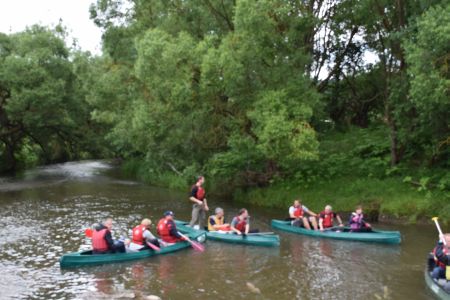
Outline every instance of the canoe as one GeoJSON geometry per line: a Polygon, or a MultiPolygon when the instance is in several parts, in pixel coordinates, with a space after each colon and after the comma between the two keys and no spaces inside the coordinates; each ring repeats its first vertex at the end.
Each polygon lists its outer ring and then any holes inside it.
{"type": "Polygon", "coordinates": [[[280,242],[279,240],[279,236],[275,234],[250,234],[245,236],[239,235],[232,233],[215,232],[202,230],[197,230],[187,226],[187,222],[180,221],[176,221],[177,228],[182,232],[187,233],[197,233],[202,232],[206,233],[207,239],[212,240],[229,243],[236,244],[240,244],[258,246],[265,246],[272,247],[279,246],[280,242]]]}
{"type": "MultiPolygon", "coordinates": [[[[191,246],[188,242],[179,242],[175,244],[165,247],[161,247],[161,251],[150,250],[152,249],[137,252],[125,253],[101,254],[93,255],[92,250],[70,253],[64,254],[60,259],[60,268],[66,268],[105,264],[123,262],[141,259],[170,253],[187,248],[191,246]]],[[[189,234],[190,238],[201,242],[205,241],[206,237],[204,233],[197,233],[195,234],[189,234]]]]}
{"type": "Polygon", "coordinates": [[[373,230],[372,232],[364,233],[352,232],[348,232],[349,227],[335,227],[331,229],[323,231],[315,230],[310,230],[300,227],[292,226],[290,221],[276,220],[272,220],[271,224],[273,228],[294,233],[316,237],[351,241],[372,242],[392,244],[399,244],[401,241],[401,237],[400,232],[396,231],[387,231],[373,230]]]}
{"type": "Polygon", "coordinates": [[[443,279],[436,280],[431,277],[431,273],[435,266],[435,263],[432,254],[429,255],[427,267],[425,271],[425,281],[427,286],[434,294],[438,299],[445,300],[450,300],[450,281],[443,279]]]}

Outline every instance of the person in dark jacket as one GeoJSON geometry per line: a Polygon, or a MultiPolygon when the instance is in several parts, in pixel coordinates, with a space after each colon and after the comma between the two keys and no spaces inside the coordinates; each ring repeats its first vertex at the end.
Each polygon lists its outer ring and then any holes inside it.
{"type": "Polygon", "coordinates": [[[122,241],[114,241],[112,237],[111,232],[113,224],[113,220],[111,218],[107,218],[101,225],[95,227],[93,232],[92,239],[93,254],[102,254],[120,252],[125,252],[125,247],[122,241]]]}
{"type": "Polygon", "coordinates": [[[450,274],[446,274],[446,271],[450,265],[450,233],[447,233],[441,236],[440,240],[437,245],[433,250],[433,254],[435,262],[435,267],[432,272],[431,276],[437,279],[442,278],[446,278],[446,275],[450,278],[450,274]],[[446,244],[443,243],[445,239],[446,244]]]}

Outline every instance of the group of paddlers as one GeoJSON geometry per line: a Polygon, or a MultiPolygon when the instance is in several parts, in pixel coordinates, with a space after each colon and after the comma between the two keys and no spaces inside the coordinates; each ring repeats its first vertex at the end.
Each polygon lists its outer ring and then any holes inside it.
{"type": "MultiPolygon", "coordinates": [[[[179,232],[173,219],[175,214],[171,211],[166,211],[162,219],[160,219],[157,225],[158,240],[151,232],[150,227],[152,223],[150,219],[146,218],[142,220],[141,224],[133,228],[131,240],[120,240],[114,241],[111,236],[112,223],[112,219],[105,220],[103,224],[94,227],[92,238],[93,253],[98,254],[116,252],[128,252],[139,251],[145,249],[152,248],[152,245],[159,247],[169,245],[180,241],[191,240],[179,232]]],[[[344,225],[340,216],[332,211],[332,207],[328,204],[320,214],[315,213],[302,204],[301,200],[297,199],[289,209],[289,216],[292,226],[300,226],[312,230],[326,230],[334,227],[334,221],[337,220],[340,227],[344,225]]],[[[209,216],[208,220],[207,229],[211,231],[231,232],[239,235],[258,232],[258,229],[250,229],[250,217],[247,209],[242,208],[229,224],[226,222],[224,216],[224,209],[217,207],[214,215],[209,216]]],[[[206,214],[209,210],[205,190],[203,186],[205,179],[203,176],[199,176],[195,184],[192,186],[189,199],[193,203],[192,216],[189,226],[195,229],[203,229],[207,227],[204,224],[206,214]]],[[[349,224],[351,231],[360,232],[366,232],[371,231],[371,227],[369,223],[365,222],[361,206],[358,206],[355,211],[350,215],[349,224]]]]}

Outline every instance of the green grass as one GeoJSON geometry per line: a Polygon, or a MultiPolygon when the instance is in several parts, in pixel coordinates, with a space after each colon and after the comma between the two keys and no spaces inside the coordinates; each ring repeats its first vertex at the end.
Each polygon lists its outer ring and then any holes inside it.
{"type": "Polygon", "coordinates": [[[439,216],[444,223],[450,223],[450,201],[449,194],[441,191],[419,191],[414,187],[405,183],[399,178],[385,178],[385,179],[341,177],[332,180],[308,184],[297,183],[292,181],[275,184],[267,188],[258,188],[245,191],[240,190],[235,193],[234,199],[239,202],[243,202],[264,207],[285,208],[289,206],[295,198],[301,198],[304,204],[317,213],[322,210],[326,204],[331,204],[336,211],[352,211],[356,205],[362,204],[368,212],[377,212],[400,218],[406,218],[409,222],[413,223],[420,219],[429,218],[433,216],[439,216]]]}

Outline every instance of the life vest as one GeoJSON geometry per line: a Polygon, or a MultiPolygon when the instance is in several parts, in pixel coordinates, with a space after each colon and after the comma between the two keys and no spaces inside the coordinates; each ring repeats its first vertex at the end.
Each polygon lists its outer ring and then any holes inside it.
{"type": "Polygon", "coordinates": [[[215,225],[219,225],[219,228],[214,228],[212,224],[211,226],[210,220],[208,220],[208,231],[214,231],[218,230],[225,231],[229,231],[230,229],[231,228],[227,225],[228,226],[223,225],[224,223],[224,217],[220,218],[218,218],[214,215],[212,216],[210,216],[209,219],[213,219],[215,224],[215,225]]]}
{"type": "Polygon", "coordinates": [[[359,229],[363,227],[363,214],[361,214],[359,215],[353,212],[350,217],[350,225],[351,229],[359,229]]]}
{"type": "MultiPolygon", "coordinates": [[[[436,265],[443,269],[446,269],[446,264],[439,260],[439,259],[436,255],[437,250],[438,246],[433,249],[433,254],[436,265]]],[[[445,255],[449,254],[447,248],[444,246],[442,246],[442,252],[441,256],[445,256],[445,255]]]]}
{"type": "Polygon", "coordinates": [[[234,217],[237,218],[238,222],[235,226],[236,229],[242,232],[243,231],[245,231],[245,228],[247,224],[246,219],[242,220],[239,217],[239,216],[234,217]]]}
{"type": "Polygon", "coordinates": [[[197,198],[199,200],[203,201],[203,200],[205,197],[205,193],[206,193],[204,188],[203,187],[194,185],[193,187],[192,185],[192,189],[196,187],[197,187],[197,190],[195,198],[197,198]]]}
{"type": "Polygon", "coordinates": [[[157,228],[157,232],[160,237],[164,242],[171,243],[175,243],[180,240],[178,238],[171,235],[170,232],[171,228],[171,224],[172,222],[169,223],[169,220],[167,220],[164,218],[162,218],[158,223],[157,228]]]}
{"type": "Polygon", "coordinates": [[[324,228],[334,227],[333,226],[333,222],[334,214],[333,212],[327,213],[324,211],[319,215],[323,216],[322,219],[323,219],[322,224],[324,228]]]}
{"type": "Polygon", "coordinates": [[[132,242],[136,244],[143,245],[144,245],[144,239],[143,234],[145,230],[147,230],[146,226],[144,225],[139,225],[135,227],[132,232],[132,242]]]}
{"type": "Polygon", "coordinates": [[[92,246],[94,251],[101,252],[105,252],[109,250],[108,244],[105,239],[105,235],[107,231],[107,229],[105,228],[99,231],[95,230],[93,231],[92,240],[92,246]]]}
{"type": "Polygon", "coordinates": [[[294,216],[297,218],[303,217],[303,209],[301,204],[299,207],[294,207],[294,216]]]}

